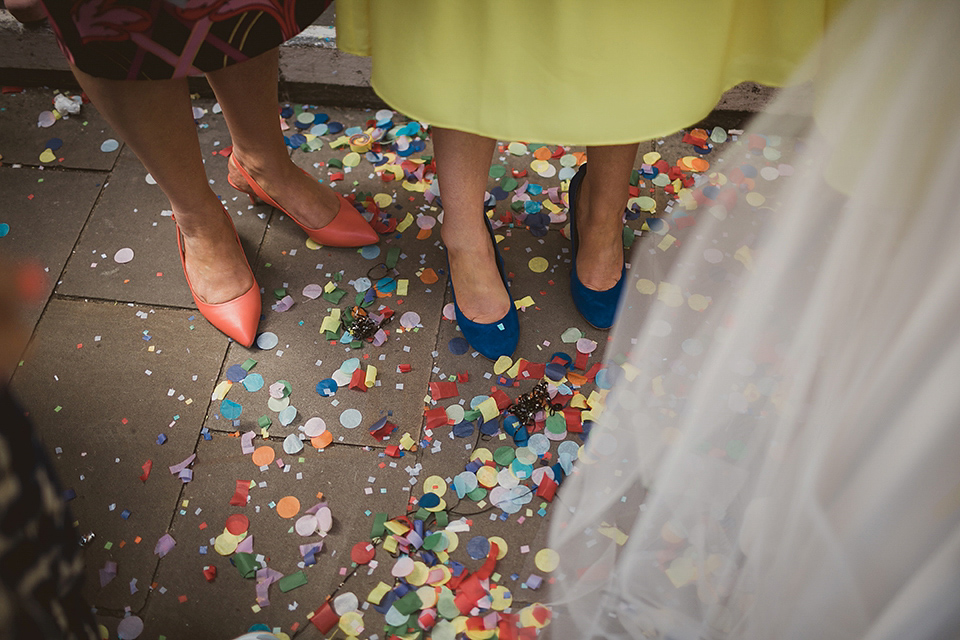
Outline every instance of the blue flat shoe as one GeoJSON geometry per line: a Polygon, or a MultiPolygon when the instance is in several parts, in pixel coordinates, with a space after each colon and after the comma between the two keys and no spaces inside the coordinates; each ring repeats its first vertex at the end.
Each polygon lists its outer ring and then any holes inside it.
{"type": "Polygon", "coordinates": [[[510,293],[503,261],[497,246],[492,227],[488,218],[484,215],[489,235],[495,251],[500,276],[510,298],[510,308],[504,317],[497,321],[487,324],[483,324],[472,321],[465,317],[458,306],[455,292],[453,286],[448,257],[448,280],[450,285],[457,322],[466,340],[475,350],[488,359],[495,360],[504,355],[512,356],[517,346],[519,338],[519,325],[518,314],[510,293]]]}
{"type": "Polygon", "coordinates": [[[626,277],[626,269],[625,264],[622,270],[620,279],[612,288],[600,291],[589,289],[579,279],[577,272],[576,261],[578,249],[578,238],[575,217],[576,200],[582,182],[585,177],[587,169],[587,163],[583,163],[571,181],[569,192],[569,204],[568,208],[572,243],[572,264],[570,280],[571,294],[576,308],[586,321],[596,329],[609,329],[613,324],[626,277]]]}

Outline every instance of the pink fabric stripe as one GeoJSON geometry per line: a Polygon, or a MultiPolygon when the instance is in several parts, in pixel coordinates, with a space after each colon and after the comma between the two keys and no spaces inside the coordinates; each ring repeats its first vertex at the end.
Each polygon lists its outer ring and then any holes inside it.
{"type": "Polygon", "coordinates": [[[179,77],[190,74],[190,69],[194,68],[192,63],[195,58],[207,35],[213,24],[209,18],[204,18],[197,21],[194,25],[189,38],[185,46],[174,71],[173,77],[179,77]]]}

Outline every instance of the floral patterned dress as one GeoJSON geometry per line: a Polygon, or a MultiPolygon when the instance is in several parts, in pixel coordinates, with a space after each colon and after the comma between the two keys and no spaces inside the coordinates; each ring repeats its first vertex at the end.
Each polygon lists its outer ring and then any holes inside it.
{"type": "Polygon", "coordinates": [[[70,62],[84,72],[97,77],[122,80],[153,80],[187,77],[217,70],[262,54],[296,35],[315,20],[329,4],[330,0],[43,0],[60,45],[70,62]]]}

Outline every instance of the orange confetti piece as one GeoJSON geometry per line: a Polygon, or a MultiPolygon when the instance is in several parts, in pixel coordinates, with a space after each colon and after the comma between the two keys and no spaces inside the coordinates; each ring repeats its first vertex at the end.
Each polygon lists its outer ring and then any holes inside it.
{"type": "Polygon", "coordinates": [[[281,517],[287,519],[294,517],[300,510],[300,502],[295,496],[286,496],[278,501],[276,508],[277,514],[281,517]]]}
{"type": "Polygon", "coordinates": [[[430,268],[425,268],[422,272],[419,277],[423,283],[429,285],[433,284],[437,282],[439,278],[434,269],[430,268]]]}
{"type": "Polygon", "coordinates": [[[321,434],[312,438],[311,439],[311,445],[318,449],[322,449],[327,447],[332,443],[333,437],[332,433],[330,431],[326,431],[321,434]]]}
{"type": "Polygon", "coordinates": [[[266,445],[256,448],[252,455],[253,462],[259,467],[271,464],[275,458],[275,452],[272,447],[266,445]]]}
{"type": "Polygon", "coordinates": [[[539,147],[533,154],[536,159],[543,160],[545,161],[551,159],[552,155],[553,155],[548,147],[539,147]]]}

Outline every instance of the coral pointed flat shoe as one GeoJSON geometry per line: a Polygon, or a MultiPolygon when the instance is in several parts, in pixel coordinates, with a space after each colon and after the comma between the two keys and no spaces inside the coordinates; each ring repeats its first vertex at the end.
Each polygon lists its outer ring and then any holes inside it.
{"type": "MultiPolygon", "coordinates": [[[[238,297],[223,303],[211,304],[204,301],[196,294],[186,270],[182,234],[177,226],[177,235],[179,254],[187,283],[199,311],[213,326],[235,341],[248,348],[252,345],[256,334],[261,312],[261,299],[259,286],[247,262],[247,267],[254,282],[250,289],[238,297]]],[[[241,243],[231,219],[230,223],[234,231],[238,246],[241,243]]],[[[229,214],[224,209],[224,214],[229,218],[229,214]]]]}
{"type": "Polygon", "coordinates": [[[493,230],[488,218],[484,215],[489,235],[495,251],[499,273],[510,300],[510,308],[502,318],[492,323],[483,324],[472,321],[465,317],[459,307],[450,274],[449,257],[447,266],[448,276],[457,322],[467,342],[479,353],[490,360],[495,360],[504,355],[512,356],[519,342],[519,322],[517,310],[511,295],[502,258],[496,244],[493,230]]]}
{"type": "Polygon", "coordinates": [[[626,268],[624,264],[619,281],[611,288],[600,291],[588,288],[580,280],[577,273],[576,263],[578,248],[578,239],[575,215],[576,202],[579,189],[586,174],[588,163],[584,163],[571,181],[569,192],[569,214],[572,245],[572,264],[570,280],[571,294],[576,308],[587,322],[596,329],[610,329],[613,324],[626,277],[626,268]]]}
{"type": "Polygon", "coordinates": [[[336,247],[359,247],[377,243],[379,239],[379,235],[353,206],[340,194],[336,193],[339,203],[338,213],[331,222],[320,228],[311,228],[304,225],[279,204],[268,194],[259,185],[231,154],[229,162],[231,168],[235,169],[239,176],[228,174],[228,181],[232,187],[249,195],[252,203],[256,204],[258,199],[281,211],[295,222],[313,240],[319,244],[336,247]]]}

